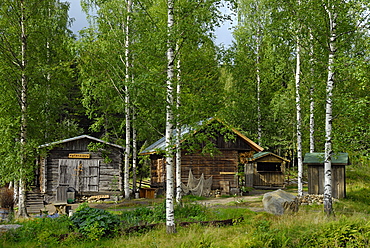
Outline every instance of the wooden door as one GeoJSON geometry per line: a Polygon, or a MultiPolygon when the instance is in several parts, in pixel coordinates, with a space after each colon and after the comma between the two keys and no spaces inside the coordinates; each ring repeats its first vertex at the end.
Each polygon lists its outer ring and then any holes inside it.
{"type": "Polygon", "coordinates": [[[89,160],[67,159],[59,159],[59,186],[72,187],[76,190],[80,192],[98,192],[99,188],[99,160],[89,160]]]}
{"type": "Polygon", "coordinates": [[[80,178],[80,189],[78,189],[82,192],[98,192],[99,188],[99,160],[84,160],[86,161],[82,161],[82,171],[81,169],[79,180],[80,178]]]}
{"type": "Polygon", "coordinates": [[[60,159],[59,162],[59,186],[73,187],[77,190],[78,190],[79,178],[80,161],[79,160],[71,159],[60,159]]]}

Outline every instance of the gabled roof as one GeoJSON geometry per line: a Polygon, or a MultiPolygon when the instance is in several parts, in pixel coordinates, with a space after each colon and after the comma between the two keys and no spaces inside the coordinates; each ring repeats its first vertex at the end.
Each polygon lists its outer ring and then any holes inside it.
{"type": "MultiPolygon", "coordinates": [[[[140,155],[144,155],[153,154],[157,152],[159,150],[165,150],[165,137],[162,137],[162,138],[152,144],[141,152],[140,155]]],[[[251,140],[241,133],[235,129],[234,128],[230,128],[231,132],[232,131],[239,137],[248,143],[252,148],[253,149],[257,151],[263,151],[263,148],[251,140]]],[[[197,130],[193,128],[189,127],[183,127],[185,128],[181,128],[181,133],[180,137],[182,137],[186,134],[192,132],[196,133],[197,130]]],[[[199,126],[205,125],[210,123],[214,121],[217,121],[227,127],[227,125],[223,123],[223,122],[216,118],[211,118],[207,120],[199,122],[199,126]]],[[[172,135],[176,135],[176,130],[174,130],[172,135]]]]}
{"type": "Polygon", "coordinates": [[[251,161],[255,161],[264,157],[269,156],[270,156],[270,155],[278,158],[286,162],[290,162],[290,160],[288,160],[273,153],[269,152],[265,151],[267,152],[259,152],[254,154],[252,159],[251,160],[251,161]]]}
{"type": "MultiPolygon", "coordinates": [[[[317,152],[313,153],[307,153],[305,154],[303,163],[306,164],[313,164],[322,165],[324,162],[324,153],[320,153],[317,152]]],[[[332,162],[332,164],[341,165],[349,165],[350,163],[348,155],[348,153],[336,153],[331,156],[332,162]]]]}
{"type": "Polygon", "coordinates": [[[114,144],[88,135],[80,135],[82,136],[77,136],[75,137],[62,140],[46,144],[42,145],[39,146],[39,148],[47,147],[56,145],[60,144],[77,140],[82,139],[90,139],[90,140],[105,144],[116,147],[120,149],[125,149],[125,148],[119,145],[114,144]]]}

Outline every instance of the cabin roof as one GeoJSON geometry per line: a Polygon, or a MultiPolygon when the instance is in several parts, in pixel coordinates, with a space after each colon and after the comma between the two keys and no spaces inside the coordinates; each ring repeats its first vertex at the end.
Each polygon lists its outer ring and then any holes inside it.
{"type": "MultiPolygon", "coordinates": [[[[303,163],[306,164],[315,164],[322,165],[324,162],[324,153],[320,153],[317,152],[313,153],[307,153],[305,154],[303,163]]],[[[332,164],[339,165],[349,165],[350,163],[348,155],[348,153],[334,153],[332,156],[332,164]]]]}
{"type": "MultiPolygon", "coordinates": [[[[155,153],[159,150],[165,150],[165,137],[162,137],[162,138],[158,140],[149,146],[140,153],[140,155],[154,154],[155,153]]],[[[230,128],[234,133],[249,144],[252,148],[253,149],[257,151],[263,151],[263,148],[241,133],[235,129],[234,128],[230,128]]],[[[182,137],[192,131],[196,133],[197,130],[188,126],[186,127],[181,128],[181,133],[180,137],[182,137]]],[[[217,121],[221,123],[226,126],[223,122],[216,118],[211,118],[207,120],[199,122],[199,126],[200,126],[211,123],[213,121],[217,121]]],[[[177,134],[177,130],[173,130],[173,135],[177,134]]]]}
{"type": "Polygon", "coordinates": [[[275,154],[271,152],[266,151],[264,152],[259,152],[254,154],[252,159],[251,160],[251,161],[255,161],[267,156],[273,156],[278,158],[286,162],[290,162],[290,160],[288,160],[275,154]]]}
{"type": "Polygon", "coordinates": [[[75,137],[62,140],[38,146],[41,148],[48,147],[60,144],[69,142],[74,141],[81,139],[90,139],[90,140],[105,144],[115,147],[119,148],[120,149],[125,149],[125,148],[119,145],[108,142],[88,135],[80,135],[82,136],[77,136],[75,137]]]}

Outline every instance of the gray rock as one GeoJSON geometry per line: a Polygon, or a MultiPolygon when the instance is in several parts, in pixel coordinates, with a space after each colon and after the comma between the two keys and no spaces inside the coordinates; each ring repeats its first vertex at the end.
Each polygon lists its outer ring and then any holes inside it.
{"type": "Polygon", "coordinates": [[[299,205],[297,197],[284,191],[280,189],[275,191],[264,194],[263,200],[262,200],[264,208],[265,211],[276,215],[281,215],[287,212],[294,212],[298,211],[298,207],[299,205]]]}
{"type": "Polygon", "coordinates": [[[23,225],[13,224],[8,224],[6,225],[0,225],[0,233],[3,233],[11,229],[16,229],[22,226],[23,225]]]}

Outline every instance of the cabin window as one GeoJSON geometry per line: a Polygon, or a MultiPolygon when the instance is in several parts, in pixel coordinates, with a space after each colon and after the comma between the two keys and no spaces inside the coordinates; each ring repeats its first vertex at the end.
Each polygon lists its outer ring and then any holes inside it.
{"type": "Polygon", "coordinates": [[[257,165],[257,171],[260,172],[281,172],[281,164],[279,163],[270,163],[262,162],[258,162],[257,165]]]}

